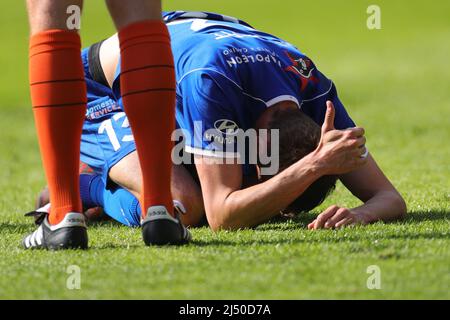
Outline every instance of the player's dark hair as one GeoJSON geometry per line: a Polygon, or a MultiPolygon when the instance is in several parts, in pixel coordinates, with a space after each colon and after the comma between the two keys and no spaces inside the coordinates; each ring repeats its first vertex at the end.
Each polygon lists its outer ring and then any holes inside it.
{"type": "MultiPolygon", "coordinates": [[[[279,129],[279,173],[287,168],[316,149],[320,140],[321,134],[321,129],[314,121],[299,109],[288,109],[284,110],[279,110],[275,111],[269,123],[269,129],[279,129]]],[[[307,212],[320,205],[335,188],[337,177],[333,175],[327,175],[320,178],[313,183],[295,200],[283,212],[296,213],[307,212]]]]}

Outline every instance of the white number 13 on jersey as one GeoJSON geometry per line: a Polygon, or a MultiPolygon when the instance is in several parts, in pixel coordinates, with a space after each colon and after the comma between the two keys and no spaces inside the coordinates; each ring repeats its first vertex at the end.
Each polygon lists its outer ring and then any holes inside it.
{"type": "MultiPolygon", "coordinates": [[[[123,118],[124,118],[120,128],[129,128],[130,126],[128,119],[123,111],[116,114],[110,119],[103,121],[100,126],[98,130],[98,134],[102,134],[106,133],[115,151],[119,150],[121,148],[121,144],[118,138],[114,128],[112,120],[116,122],[123,118]]],[[[134,140],[133,135],[124,135],[121,142],[129,142],[134,140]]]]}

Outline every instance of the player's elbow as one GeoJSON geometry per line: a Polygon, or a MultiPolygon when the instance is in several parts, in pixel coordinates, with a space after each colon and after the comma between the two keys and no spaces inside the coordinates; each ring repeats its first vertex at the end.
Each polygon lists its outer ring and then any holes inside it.
{"type": "Polygon", "coordinates": [[[398,214],[397,217],[399,219],[403,219],[406,217],[407,211],[407,206],[405,201],[403,197],[402,197],[398,192],[394,198],[395,208],[396,206],[398,214]]]}
{"type": "Polygon", "coordinates": [[[233,218],[233,215],[223,208],[220,209],[208,211],[208,209],[206,213],[209,225],[211,229],[215,232],[222,230],[234,231],[242,228],[242,225],[237,220],[233,218]]]}
{"type": "Polygon", "coordinates": [[[389,206],[391,213],[390,217],[386,219],[388,220],[400,220],[405,218],[407,213],[407,206],[405,201],[401,195],[397,190],[390,190],[386,192],[384,200],[389,206]]]}
{"type": "Polygon", "coordinates": [[[223,225],[224,227],[224,225],[215,221],[208,221],[209,225],[211,230],[215,232],[222,230],[224,230],[223,225]]]}
{"type": "Polygon", "coordinates": [[[230,219],[224,218],[220,218],[216,217],[211,219],[208,218],[208,222],[211,229],[215,232],[222,230],[226,230],[230,231],[240,229],[234,225],[230,219]]]}
{"type": "Polygon", "coordinates": [[[216,198],[214,202],[205,203],[205,210],[209,226],[214,231],[224,230],[231,231],[252,227],[251,221],[248,221],[247,216],[249,216],[244,213],[246,212],[237,198],[233,197],[233,193],[229,193],[224,197],[220,201],[216,198]]]}

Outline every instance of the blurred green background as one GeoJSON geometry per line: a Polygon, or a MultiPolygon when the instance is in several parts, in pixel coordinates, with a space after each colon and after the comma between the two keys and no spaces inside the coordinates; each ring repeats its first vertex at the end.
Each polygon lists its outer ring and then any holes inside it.
{"type": "MultiPolygon", "coordinates": [[[[104,297],[209,298],[296,298],[327,297],[350,298],[395,297],[448,298],[449,273],[450,149],[450,0],[419,1],[415,0],[326,0],[304,1],[172,0],[165,2],[165,10],[192,10],[211,11],[238,17],[249,22],[255,27],[290,41],[312,58],[322,72],[333,79],[352,118],[366,129],[369,149],[382,168],[404,196],[408,204],[410,218],[404,223],[386,225],[380,224],[353,231],[326,231],[315,234],[303,229],[311,214],[299,225],[262,226],[258,231],[212,234],[206,229],[194,230],[194,238],[201,242],[183,249],[160,249],[152,259],[142,247],[139,231],[123,227],[95,226],[90,231],[93,248],[89,252],[60,254],[23,252],[19,247],[20,238],[33,227],[20,214],[30,210],[37,191],[45,184],[36,141],[27,83],[27,60],[28,28],[24,1],[11,1],[0,10],[0,167],[0,188],[3,193],[0,197],[0,253],[0,297],[100,298],[104,297]],[[90,275],[86,290],[79,293],[64,291],[44,281],[64,283],[66,261],[81,263],[90,275]],[[365,266],[374,263],[380,264],[386,277],[385,290],[369,292],[365,287],[365,266]],[[366,26],[367,6],[375,4],[381,7],[382,30],[369,30],[366,26]],[[158,271],[162,278],[142,277],[148,268],[158,271]],[[49,269],[61,270],[61,274],[52,274],[49,269]],[[185,279],[188,273],[193,280],[185,279]]],[[[83,45],[87,46],[111,35],[114,29],[102,0],[86,0],[82,25],[83,45]]],[[[333,203],[350,207],[359,203],[340,185],[336,192],[315,213],[333,203]]]]}
{"type": "MultiPolygon", "coordinates": [[[[410,97],[420,95],[430,84],[433,90],[428,93],[436,98],[444,98],[448,88],[449,62],[450,2],[445,0],[433,0],[426,4],[422,1],[393,0],[389,1],[341,0],[294,1],[290,0],[277,3],[266,1],[248,0],[244,2],[233,0],[228,1],[218,0],[214,1],[200,0],[192,1],[173,0],[164,2],[165,11],[178,9],[212,11],[235,16],[250,22],[255,27],[277,35],[293,43],[316,60],[320,67],[337,80],[339,87],[346,86],[342,93],[349,97],[354,96],[349,89],[355,84],[365,85],[366,89],[364,93],[377,96],[392,94],[410,97]],[[368,30],[366,26],[366,9],[371,4],[378,4],[382,12],[382,30],[368,30]],[[385,81],[395,81],[393,86],[384,86],[385,81]]],[[[27,62],[28,26],[26,20],[25,1],[15,1],[3,7],[0,13],[0,36],[2,40],[0,87],[0,106],[27,106],[29,102],[27,82],[27,62]]],[[[114,29],[103,1],[97,0],[86,0],[83,14],[82,29],[83,46],[87,46],[112,34],[114,29]]],[[[358,103],[352,99],[349,103],[358,103]]]]}

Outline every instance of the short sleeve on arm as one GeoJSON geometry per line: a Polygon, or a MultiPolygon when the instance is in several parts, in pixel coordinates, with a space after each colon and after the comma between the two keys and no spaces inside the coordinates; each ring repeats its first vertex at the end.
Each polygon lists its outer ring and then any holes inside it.
{"type": "Polygon", "coordinates": [[[211,71],[195,71],[183,77],[178,84],[177,93],[177,107],[176,114],[178,126],[182,129],[185,140],[185,151],[189,153],[222,158],[236,158],[240,157],[241,151],[237,146],[236,135],[240,127],[238,119],[238,108],[242,107],[243,101],[241,90],[234,82],[221,74],[211,71]]]}
{"type": "Polygon", "coordinates": [[[326,111],[326,103],[328,100],[332,101],[335,107],[335,128],[340,130],[348,128],[355,127],[355,123],[350,117],[338,96],[336,87],[333,82],[316,69],[313,71],[315,82],[313,89],[308,92],[308,96],[302,101],[302,110],[311,117],[312,117],[314,121],[320,125],[323,123],[326,111]]]}

